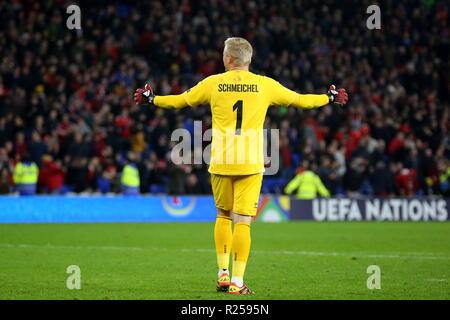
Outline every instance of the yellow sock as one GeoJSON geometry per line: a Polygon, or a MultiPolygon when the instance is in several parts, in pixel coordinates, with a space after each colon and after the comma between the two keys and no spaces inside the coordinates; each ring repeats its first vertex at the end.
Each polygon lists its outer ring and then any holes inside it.
{"type": "Polygon", "coordinates": [[[234,227],[233,239],[232,243],[233,257],[233,265],[232,274],[233,278],[238,278],[243,279],[246,266],[250,250],[251,243],[250,228],[250,223],[236,223],[234,227]]]}
{"type": "Polygon", "coordinates": [[[218,267],[220,269],[229,269],[229,258],[231,250],[232,240],[232,221],[231,217],[222,216],[218,216],[215,223],[214,234],[216,250],[218,267]]]}

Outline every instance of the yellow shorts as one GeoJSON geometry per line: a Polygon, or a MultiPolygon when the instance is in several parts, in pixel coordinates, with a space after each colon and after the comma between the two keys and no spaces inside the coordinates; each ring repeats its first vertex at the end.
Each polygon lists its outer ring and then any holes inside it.
{"type": "Polygon", "coordinates": [[[237,214],[253,216],[256,215],[263,176],[262,172],[261,174],[243,175],[236,175],[232,176],[224,175],[211,174],[211,183],[216,207],[225,210],[231,210],[237,214]]]}

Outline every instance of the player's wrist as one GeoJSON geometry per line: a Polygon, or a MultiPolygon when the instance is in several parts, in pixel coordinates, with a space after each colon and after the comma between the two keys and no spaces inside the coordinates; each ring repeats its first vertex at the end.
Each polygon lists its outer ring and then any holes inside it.
{"type": "Polygon", "coordinates": [[[152,105],[155,97],[155,95],[149,91],[146,91],[142,93],[142,94],[144,98],[148,103],[148,104],[152,105]]]}
{"type": "Polygon", "coordinates": [[[335,100],[335,98],[333,94],[331,93],[329,93],[327,94],[329,101],[328,103],[330,104],[334,102],[335,100]]]}
{"type": "Polygon", "coordinates": [[[336,96],[338,93],[336,90],[335,86],[333,85],[332,84],[329,88],[329,89],[327,93],[329,99],[329,103],[334,103],[336,100],[336,96]]]}

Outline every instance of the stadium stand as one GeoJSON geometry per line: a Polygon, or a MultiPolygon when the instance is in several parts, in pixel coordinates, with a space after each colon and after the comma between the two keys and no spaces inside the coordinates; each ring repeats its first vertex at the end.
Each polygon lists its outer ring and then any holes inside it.
{"type": "Polygon", "coordinates": [[[120,191],[120,174],[130,150],[137,154],[141,193],[211,194],[207,165],[175,165],[169,161],[171,131],[177,128],[193,129],[193,120],[202,121],[203,131],[211,126],[211,114],[207,106],[172,111],[134,105],[132,99],[133,90],[149,80],[157,94],[179,94],[205,77],[223,71],[222,58],[223,41],[230,36],[246,37],[256,49],[251,71],[273,77],[297,92],[324,93],[331,82],[348,89],[351,103],[345,108],[329,106],[315,110],[275,107],[268,109],[266,128],[280,128],[280,146],[281,168],[278,174],[264,180],[263,193],[279,193],[304,160],[308,161],[332,194],[414,195],[449,194],[450,159],[449,118],[449,3],[445,1],[388,1],[383,6],[383,28],[389,29],[389,34],[361,28],[365,20],[349,15],[359,11],[364,18],[368,1],[351,2],[326,0],[319,7],[312,1],[219,1],[153,0],[136,6],[127,1],[109,5],[106,1],[79,1],[82,12],[82,30],[67,30],[65,22],[67,15],[63,6],[54,6],[64,1],[15,1],[0,2],[0,177],[0,192],[6,194],[15,191],[12,177],[15,166],[27,152],[40,168],[38,193],[116,193],[120,191]]]}

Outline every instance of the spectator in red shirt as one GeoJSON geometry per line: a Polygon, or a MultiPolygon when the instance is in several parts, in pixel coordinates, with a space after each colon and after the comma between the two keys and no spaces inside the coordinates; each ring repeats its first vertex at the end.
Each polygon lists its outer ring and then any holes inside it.
{"type": "Polygon", "coordinates": [[[280,147],[281,163],[281,169],[282,171],[281,176],[285,177],[289,177],[293,174],[292,163],[292,153],[290,148],[289,147],[289,140],[287,136],[283,135],[281,136],[279,149],[280,147]]]}
{"type": "Polygon", "coordinates": [[[117,117],[115,121],[115,125],[119,128],[119,133],[121,138],[128,139],[131,135],[131,129],[132,121],[129,117],[129,113],[126,109],[122,110],[122,111],[121,115],[117,117]]]}
{"type": "Polygon", "coordinates": [[[396,137],[392,139],[389,145],[388,152],[390,156],[396,157],[397,154],[400,149],[404,147],[405,141],[405,134],[401,131],[399,131],[396,136],[396,137]]]}
{"type": "Polygon", "coordinates": [[[67,136],[70,134],[72,125],[71,125],[69,117],[67,114],[64,114],[61,122],[58,126],[57,129],[60,144],[64,143],[67,136]]]}
{"type": "Polygon", "coordinates": [[[400,168],[400,172],[396,175],[396,184],[399,191],[400,195],[409,195],[407,196],[415,195],[418,189],[418,184],[416,171],[413,169],[403,167],[402,163],[399,164],[400,168]]]}
{"type": "Polygon", "coordinates": [[[42,191],[49,193],[58,193],[60,190],[63,184],[65,176],[65,172],[62,168],[59,162],[53,161],[51,155],[43,155],[43,166],[39,173],[38,183],[42,191]]]}
{"type": "Polygon", "coordinates": [[[27,151],[27,149],[25,141],[25,137],[23,132],[18,132],[16,136],[16,139],[14,145],[14,150],[16,157],[18,156],[20,157],[24,155],[27,151]]]}

